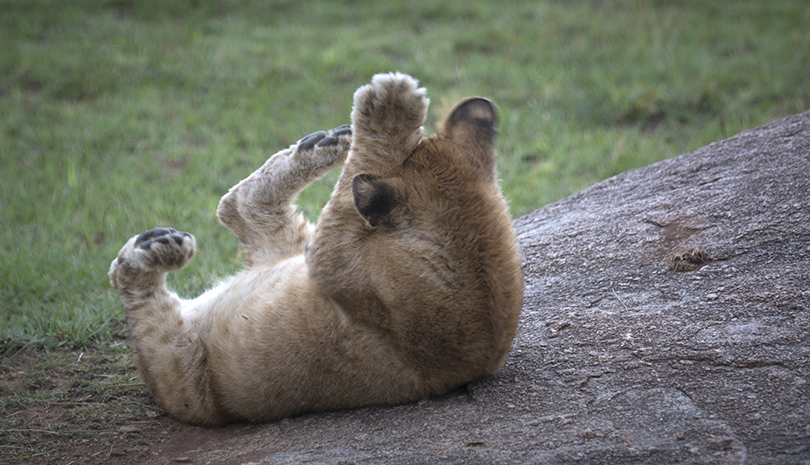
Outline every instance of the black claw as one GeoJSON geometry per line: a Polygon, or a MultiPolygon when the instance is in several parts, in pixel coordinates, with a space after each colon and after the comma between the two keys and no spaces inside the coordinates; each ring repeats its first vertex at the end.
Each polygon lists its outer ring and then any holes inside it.
{"type": "Polygon", "coordinates": [[[154,228],[140,234],[136,240],[136,245],[139,245],[144,242],[152,239],[158,236],[163,236],[178,232],[173,228],[154,228]]]}
{"type": "Polygon", "coordinates": [[[306,136],[299,141],[297,151],[307,151],[311,149],[317,143],[326,136],[326,132],[322,131],[318,131],[313,133],[306,136]]]}
{"type": "Polygon", "coordinates": [[[147,250],[150,250],[153,244],[158,243],[163,244],[167,244],[173,239],[178,245],[182,245],[184,239],[191,236],[188,232],[179,232],[173,228],[154,228],[138,235],[134,246],[147,250]]]}
{"type": "Polygon", "coordinates": [[[336,145],[337,144],[337,140],[336,138],[331,136],[327,136],[320,140],[317,145],[320,147],[336,145]]]}
{"type": "Polygon", "coordinates": [[[352,132],[351,125],[347,124],[346,125],[342,125],[332,130],[332,135],[335,137],[339,137],[347,134],[351,134],[352,132]]]}
{"type": "Polygon", "coordinates": [[[146,241],[152,237],[152,231],[150,230],[151,231],[142,232],[138,237],[136,240],[136,245],[140,244],[146,241]]]}

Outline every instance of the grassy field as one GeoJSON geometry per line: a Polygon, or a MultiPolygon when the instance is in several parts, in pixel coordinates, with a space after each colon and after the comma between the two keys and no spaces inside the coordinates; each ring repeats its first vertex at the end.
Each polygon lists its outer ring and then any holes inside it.
{"type": "MultiPolygon", "coordinates": [[[[100,387],[98,379],[113,379],[118,389],[138,382],[120,344],[124,315],[105,275],[111,261],[127,237],[156,225],[169,225],[195,233],[201,250],[190,266],[169,282],[181,295],[192,296],[239,267],[235,241],[213,216],[219,197],[277,150],[311,132],[349,122],[352,92],[377,72],[398,70],[419,77],[433,101],[426,130],[431,133],[444,111],[463,96],[480,95],[494,100],[499,108],[499,165],[503,187],[516,217],[613,175],[685,152],[786,115],[810,109],[810,9],[805,0],[649,1],[385,1],[360,0],[343,2],[256,1],[0,0],[0,359],[0,417],[4,417],[1,457],[33,460],[59,448],[49,435],[28,435],[20,409],[59,403],[69,410],[57,420],[47,416],[48,426],[76,421],[117,425],[102,418],[128,413],[93,413],[91,405],[131,405],[100,387]],[[61,368],[61,381],[48,381],[48,373],[61,368]]],[[[327,199],[338,173],[332,173],[303,193],[298,203],[313,219],[327,199]]],[[[141,391],[128,398],[143,409],[141,391]]]]}
{"type": "MultiPolygon", "coordinates": [[[[278,149],[313,131],[348,122],[352,92],[378,71],[401,70],[419,78],[433,99],[427,131],[458,98],[474,94],[489,97],[499,105],[500,176],[516,217],[610,176],[691,150],[746,129],[810,108],[810,10],[803,1],[653,2],[432,2],[219,2],[101,1],[6,1],[0,2],[0,131],[2,226],[0,238],[0,339],[6,352],[27,343],[49,347],[109,340],[123,316],[105,277],[109,263],[128,236],[157,225],[170,225],[196,233],[202,249],[191,266],[171,282],[182,294],[194,294],[236,268],[236,243],[213,216],[219,197],[278,149]]],[[[313,219],[327,198],[336,172],[302,194],[299,204],[313,219]]]]}
{"type": "MultiPolygon", "coordinates": [[[[210,1],[188,2],[90,0],[66,2],[2,0],[0,8],[0,145],[2,213],[0,248],[0,355],[28,343],[33,347],[78,346],[109,339],[124,317],[105,277],[109,263],[127,237],[159,224],[195,232],[201,249],[193,264],[170,282],[182,294],[193,295],[236,268],[236,242],[215,220],[214,211],[220,196],[277,150],[311,132],[348,122],[353,91],[377,72],[397,70],[413,74],[428,88],[432,103],[427,129],[431,133],[443,112],[464,95],[481,95],[493,99],[499,107],[500,174],[515,217],[616,174],[691,150],[746,129],[810,108],[810,9],[804,1],[560,2],[551,1],[385,2],[210,1]]],[[[314,219],[327,198],[337,174],[333,173],[303,193],[298,204],[314,219]]]]}

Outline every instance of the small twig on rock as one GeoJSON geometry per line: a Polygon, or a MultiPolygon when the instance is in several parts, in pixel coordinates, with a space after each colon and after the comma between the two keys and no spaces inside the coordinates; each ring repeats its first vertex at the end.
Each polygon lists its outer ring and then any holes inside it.
{"type": "Polygon", "coordinates": [[[611,288],[611,290],[613,294],[617,299],[624,307],[625,311],[629,310],[628,306],[624,303],[624,302],[617,294],[614,289],[611,288]]]}

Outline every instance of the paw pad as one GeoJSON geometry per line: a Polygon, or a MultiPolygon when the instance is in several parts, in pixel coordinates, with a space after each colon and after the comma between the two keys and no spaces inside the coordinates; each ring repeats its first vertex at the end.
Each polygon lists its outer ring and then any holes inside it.
{"type": "Polygon", "coordinates": [[[318,131],[304,137],[299,141],[297,149],[300,152],[307,151],[311,149],[320,141],[324,139],[328,134],[324,131],[318,131]]]}
{"type": "Polygon", "coordinates": [[[152,228],[154,229],[142,233],[138,236],[135,242],[135,246],[149,251],[154,243],[167,244],[172,240],[179,246],[181,246],[186,238],[191,237],[190,233],[184,232],[179,232],[172,228],[152,228]]]}
{"type": "Polygon", "coordinates": [[[310,150],[317,145],[319,147],[333,146],[337,145],[339,137],[347,135],[351,135],[351,125],[343,125],[328,131],[318,131],[304,137],[298,142],[297,149],[298,152],[305,152],[310,150]]]}
{"type": "Polygon", "coordinates": [[[196,246],[194,237],[186,232],[179,232],[172,228],[155,228],[140,234],[122,250],[117,260],[119,264],[128,262],[136,269],[156,271],[167,271],[182,268],[193,257],[196,246]]]}

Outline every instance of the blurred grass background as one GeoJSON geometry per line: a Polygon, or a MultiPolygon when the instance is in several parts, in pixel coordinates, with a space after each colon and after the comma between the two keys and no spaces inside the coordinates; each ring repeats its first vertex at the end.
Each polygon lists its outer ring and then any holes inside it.
{"type": "MultiPolygon", "coordinates": [[[[0,358],[24,345],[43,348],[86,346],[119,337],[123,314],[105,273],[125,239],[152,226],[170,225],[196,234],[199,253],[189,267],[171,277],[170,283],[181,295],[192,296],[239,267],[236,257],[237,242],[217,222],[214,212],[220,196],[275,152],[308,133],[349,122],[352,92],[378,72],[398,70],[419,78],[433,101],[426,129],[431,133],[443,114],[460,98],[476,94],[494,100],[499,108],[499,165],[503,188],[516,217],[618,173],[690,151],[743,130],[810,108],[810,7],[805,0],[632,1],[472,0],[460,2],[355,0],[351,1],[123,0],[0,0],[0,342],[0,358]]],[[[301,194],[298,203],[313,219],[327,199],[338,173],[332,173],[301,194]]]]}

